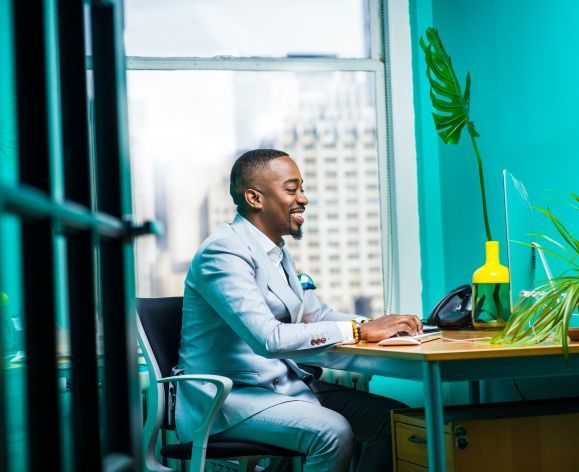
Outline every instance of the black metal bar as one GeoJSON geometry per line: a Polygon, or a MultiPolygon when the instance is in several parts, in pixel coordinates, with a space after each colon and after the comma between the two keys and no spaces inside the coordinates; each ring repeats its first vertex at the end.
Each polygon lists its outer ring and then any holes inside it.
{"type": "Polygon", "coordinates": [[[122,269],[123,251],[123,240],[113,240],[111,241],[102,241],[100,247],[100,274],[102,287],[101,292],[101,312],[103,319],[103,326],[105,358],[105,371],[104,384],[106,403],[106,453],[118,452],[133,453],[131,422],[131,413],[130,394],[127,345],[127,333],[124,312],[125,295],[122,289],[124,282],[124,274],[122,269]]]}
{"type": "Polygon", "coordinates": [[[18,118],[18,142],[20,158],[20,172],[21,182],[40,189],[49,192],[49,181],[48,136],[47,113],[46,75],[45,60],[46,50],[44,39],[43,5],[41,0],[32,0],[25,2],[14,1],[14,29],[16,56],[16,79],[18,118]]]}
{"type": "MultiPolygon", "coordinates": [[[[92,235],[89,231],[68,235],[67,254],[70,330],[72,366],[72,398],[74,470],[97,471],[102,470],[101,445],[99,427],[99,405],[97,368],[95,274],[92,235]]],[[[60,0],[58,5],[61,89],[66,91],[61,97],[64,175],[65,179],[65,197],[86,207],[87,214],[91,204],[91,190],[88,121],[85,37],[84,4],[82,0],[70,1],[60,0]]],[[[82,214],[87,219],[95,220],[93,215],[82,214]]]]}
{"type": "Polygon", "coordinates": [[[86,231],[82,233],[68,236],[68,244],[69,308],[71,337],[73,426],[74,456],[74,470],[91,471],[100,471],[102,467],[99,427],[99,404],[96,351],[96,314],[92,235],[86,231]]]}
{"type": "MultiPolygon", "coordinates": [[[[103,320],[105,351],[106,437],[105,454],[122,453],[133,457],[135,470],[140,470],[140,443],[138,437],[138,393],[136,389],[136,336],[131,325],[133,295],[130,290],[132,279],[132,264],[126,246],[131,239],[101,241],[100,248],[101,311],[103,320]]],[[[93,1],[91,15],[95,99],[97,204],[98,210],[119,218],[130,213],[130,187],[125,186],[128,180],[128,162],[126,116],[126,104],[124,100],[124,60],[122,48],[122,11],[120,2],[93,1]]]]}
{"type": "MultiPolygon", "coordinates": [[[[54,291],[54,257],[52,241],[53,237],[51,223],[45,222],[23,222],[22,229],[24,329],[26,342],[27,380],[27,420],[29,440],[28,448],[30,452],[28,464],[30,470],[60,470],[62,462],[56,360],[56,336],[55,329],[56,311],[54,291]]],[[[45,30],[43,1],[32,0],[25,2],[14,1],[14,26],[16,57],[16,79],[20,176],[21,182],[48,193],[50,189],[48,119],[46,82],[47,84],[45,30]]]]}
{"type": "Polygon", "coordinates": [[[83,0],[59,0],[58,17],[59,15],[60,83],[62,92],[61,97],[63,149],[63,157],[65,172],[65,192],[66,198],[89,208],[91,204],[90,183],[90,173],[87,92],[87,72],[85,64],[86,49],[85,45],[84,4],[83,0]]]}
{"type": "Polygon", "coordinates": [[[22,229],[24,327],[26,341],[27,391],[29,450],[29,470],[61,470],[61,427],[57,380],[56,355],[56,335],[55,330],[56,316],[54,286],[54,258],[51,222],[24,223],[22,229]]]}
{"type": "Polygon", "coordinates": [[[92,7],[91,14],[93,39],[94,84],[95,88],[95,109],[97,156],[97,179],[98,210],[121,218],[121,204],[119,140],[119,123],[117,105],[117,72],[114,67],[115,45],[115,39],[113,23],[114,9],[106,5],[92,7]]]}

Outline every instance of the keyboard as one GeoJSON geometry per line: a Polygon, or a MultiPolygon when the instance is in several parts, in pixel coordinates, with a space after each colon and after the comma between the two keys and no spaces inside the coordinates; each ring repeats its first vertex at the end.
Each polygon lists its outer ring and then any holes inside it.
{"type": "Polygon", "coordinates": [[[395,336],[381,340],[377,344],[381,346],[387,346],[410,345],[419,345],[423,343],[441,338],[443,332],[439,331],[435,331],[421,334],[413,336],[395,336]]]}

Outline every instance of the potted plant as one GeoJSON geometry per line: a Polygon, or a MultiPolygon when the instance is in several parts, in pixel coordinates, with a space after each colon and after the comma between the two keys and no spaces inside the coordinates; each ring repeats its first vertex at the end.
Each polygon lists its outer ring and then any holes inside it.
{"type": "MultiPolygon", "coordinates": [[[[561,275],[545,282],[536,289],[532,291],[530,296],[522,299],[513,310],[516,315],[511,317],[503,331],[490,342],[508,344],[515,346],[538,344],[554,333],[554,341],[562,345],[565,358],[568,363],[568,333],[570,318],[575,309],[579,309],[579,239],[575,238],[566,225],[556,217],[550,209],[535,208],[541,213],[548,218],[562,240],[558,241],[544,234],[534,234],[533,236],[542,239],[548,246],[540,248],[546,253],[561,259],[568,265],[568,269],[561,275]]],[[[572,206],[575,210],[579,210],[579,195],[571,194],[573,201],[572,206]]]]}
{"type": "Polygon", "coordinates": [[[424,52],[427,69],[426,73],[430,84],[430,96],[434,110],[432,114],[437,132],[444,144],[458,144],[462,129],[467,129],[477,162],[486,239],[486,263],[474,272],[472,280],[473,284],[473,326],[478,329],[503,329],[510,315],[509,296],[509,270],[500,264],[499,255],[499,243],[492,238],[488,215],[482,159],[475,139],[480,136],[470,118],[470,89],[471,83],[470,72],[466,76],[465,87],[463,91],[455,73],[450,56],[446,52],[436,29],[428,28],[425,33],[427,41],[420,37],[420,46],[424,52]]]}

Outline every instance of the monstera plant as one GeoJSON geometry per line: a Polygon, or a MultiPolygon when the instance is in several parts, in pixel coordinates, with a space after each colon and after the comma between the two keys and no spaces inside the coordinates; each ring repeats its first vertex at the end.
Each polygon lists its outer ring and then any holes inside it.
{"type": "MultiPolygon", "coordinates": [[[[538,344],[554,333],[554,340],[562,345],[565,357],[568,363],[568,340],[567,333],[572,313],[579,308],[579,241],[562,221],[554,215],[550,209],[537,208],[538,211],[548,218],[560,237],[560,241],[543,234],[537,234],[531,235],[546,242],[547,246],[540,248],[545,252],[562,260],[569,267],[562,275],[551,279],[533,291],[529,297],[523,298],[515,308],[516,316],[511,317],[503,331],[491,341],[495,343],[505,343],[515,346],[538,344]]],[[[579,195],[571,194],[573,201],[572,206],[575,210],[579,210],[579,195]]]]}
{"type": "MultiPolygon", "coordinates": [[[[426,72],[430,85],[430,97],[434,110],[432,114],[437,132],[440,137],[445,144],[457,144],[465,127],[469,135],[477,162],[481,194],[482,208],[487,242],[487,263],[489,260],[489,252],[492,238],[488,215],[483,168],[483,162],[478,148],[476,139],[480,136],[475,127],[474,123],[470,118],[470,91],[471,83],[470,72],[466,76],[464,91],[462,89],[453,67],[451,57],[447,54],[436,29],[428,28],[425,33],[427,41],[420,37],[420,45],[424,53],[427,68],[426,72]]],[[[502,288],[503,296],[501,296],[501,283],[486,284],[492,287],[492,303],[484,304],[485,296],[474,290],[473,318],[474,326],[481,329],[487,329],[484,325],[495,327],[489,322],[480,321],[486,317],[485,312],[494,314],[490,317],[499,327],[498,320],[503,323],[508,314],[508,310],[505,311],[504,294],[509,292],[502,288]]],[[[473,274],[473,282],[476,280],[473,274]]]]}
{"type": "Polygon", "coordinates": [[[437,133],[445,144],[457,144],[460,140],[462,129],[466,127],[472,144],[477,161],[482,201],[482,206],[486,235],[488,241],[492,240],[491,232],[488,217],[482,159],[475,139],[480,136],[469,116],[470,92],[471,81],[469,72],[466,76],[465,86],[463,91],[455,73],[450,57],[445,50],[436,29],[428,28],[425,33],[428,44],[421,36],[420,45],[424,52],[427,69],[427,74],[431,88],[430,96],[434,109],[433,116],[437,133]]]}

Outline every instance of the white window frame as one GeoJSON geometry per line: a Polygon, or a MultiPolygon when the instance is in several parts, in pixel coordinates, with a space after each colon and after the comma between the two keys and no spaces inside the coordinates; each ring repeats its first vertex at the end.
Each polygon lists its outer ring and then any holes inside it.
{"type": "Polygon", "coordinates": [[[351,71],[370,72],[374,74],[380,197],[380,216],[382,236],[389,239],[389,244],[382,251],[382,263],[385,312],[419,312],[421,307],[420,250],[418,235],[418,222],[416,160],[412,95],[399,88],[412,83],[408,2],[397,0],[368,0],[370,58],[306,58],[226,57],[155,57],[127,56],[126,69],[130,71],[224,70],[231,71],[294,71],[305,72],[328,71],[351,71]],[[395,68],[390,68],[390,59],[393,55],[398,63],[395,68]],[[391,126],[399,117],[402,126],[391,126]],[[400,48],[401,53],[391,53],[393,47],[400,48]],[[391,34],[392,27],[397,31],[396,35],[391,34]],[[397,150],[400,154],[394,166],[397,150]],[[394,184],[403,181],[403,186],[394,184]]]}

